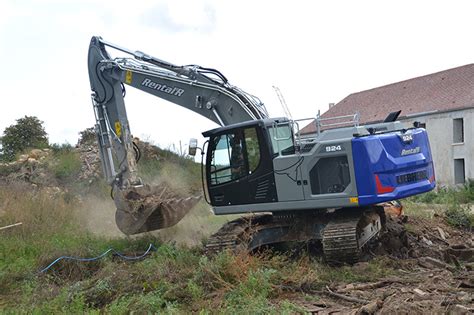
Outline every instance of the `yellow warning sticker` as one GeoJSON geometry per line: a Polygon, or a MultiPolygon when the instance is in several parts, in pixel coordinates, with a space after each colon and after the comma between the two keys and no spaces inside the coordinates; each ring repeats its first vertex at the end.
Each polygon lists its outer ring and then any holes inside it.
{"type": "Polygon", "coordinates": [[[351,197],[350,199],[350,203],[358,203],[358,197],[351,197]]]}
{"type": "Polygon", "coordinates": [[[121,133],[122,133],[121,129],[121,125],[119,121],[116,121],[115,123],[115,127],[116,135],[119,137],[121,137],[121,133]]]}
{"type": "Polygon", "coordinates": [[[132,71],[128,70],[127,69],[125,76],[125,83],[127,84],[131,84],[132,80],[132,71]]]}

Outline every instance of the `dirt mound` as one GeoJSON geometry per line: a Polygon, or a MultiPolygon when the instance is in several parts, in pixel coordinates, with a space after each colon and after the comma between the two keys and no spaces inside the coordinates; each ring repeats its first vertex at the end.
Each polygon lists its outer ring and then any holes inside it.
{"type": "Polygon", "coordinates": [[[470,232],[457,229],[446,223],[444,218],[440,216],[436,216],[431,219],[403,216],[399,218],[387,218],[387,231],[381,236],[380,241],[373,250],[377,255],[390,255],[391,257],[404,259],[425,257],[428,256],[451,263],[457,258],[470,261],[473,257],[470,249],[474,247],[474,235],[470,232]]]}
{"type": "MultiPolygon", "coordinates": [[[[372,257],[377,256],[387,257],[386,265],[395,269],[397,274],[368,283],[338,283],[317,292],[310,292],[321,296],[316,303],[298,300],[297,304],[313,314],[349,313],[355,314],[394,313],[424,314],[429,313],[447,313],[466,314],[474,312],[474,234],[469,231],[457,229],[447,224],[443,217],[437,216],[431,219],[403,216],[398,218],[387,218],[387,230],[375,244],[369,249],[369,253],[372,257]]],[[[347,267],[351,272],[362,273],[371,272],[368,262],[361,262],[352,266],[347,267]]]]}

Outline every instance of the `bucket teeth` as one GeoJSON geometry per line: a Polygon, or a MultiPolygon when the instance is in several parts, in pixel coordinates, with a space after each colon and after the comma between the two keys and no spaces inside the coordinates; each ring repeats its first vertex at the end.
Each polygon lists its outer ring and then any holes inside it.
{"type": "Polygon", "coordinates": [[[128,235],[141,233],[170,227],[178,223],[200,200],[201,196],[183,197],[169,191],[166,186],[162,185],[158,186],[151,186],[145,185],[145,186],[129,188],[123,191],[117,190],[116,191],[114,200],[117,208],[116,215],[116,221],[117,225],[122,232],[128,235]]]}

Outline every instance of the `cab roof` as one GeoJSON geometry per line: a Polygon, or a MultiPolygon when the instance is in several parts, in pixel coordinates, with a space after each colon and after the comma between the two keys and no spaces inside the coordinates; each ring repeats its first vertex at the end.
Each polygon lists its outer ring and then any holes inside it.
{"type": "Polygon", "coordinates": [[[275,123],[280,123],[289,122],[288,118],[284,117],[280,117],[276,118],[271,118],[255,120],[247,121],[226,126],[215,128],[204,132],[201,134],[205,137],[209,137],[221,134],[226,133],[231,130],[246,128],[256,126],[266,127],[271,126],[275,123]]]}

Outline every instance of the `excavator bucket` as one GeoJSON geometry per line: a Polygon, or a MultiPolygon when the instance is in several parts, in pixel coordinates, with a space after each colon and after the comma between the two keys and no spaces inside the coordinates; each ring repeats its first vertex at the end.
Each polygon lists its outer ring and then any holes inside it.
{"type": "Polygon", "coordinates": [[[117,225],[122,232],[128,235],[136,234],[165,228],[170,227],[178,223],[200,200],[202,196],[183,197],[178,194],[170,192],[166,185],[153,186],[145,185],[143,186],[130,188],[123,190],[116,189],[114,199],[117,210],[115,215],[117,225]]]}

